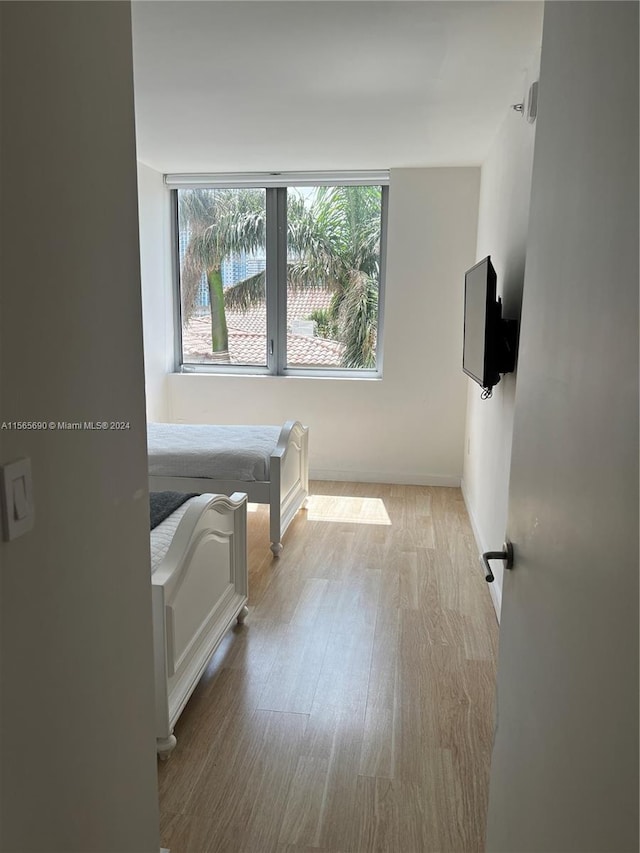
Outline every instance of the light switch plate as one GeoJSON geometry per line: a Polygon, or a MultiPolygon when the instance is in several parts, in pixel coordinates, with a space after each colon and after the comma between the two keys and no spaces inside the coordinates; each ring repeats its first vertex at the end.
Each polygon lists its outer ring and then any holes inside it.
{"type": "Polygon", "coordinates": [[[2,483],[2,506],[3,538],[8,541],[17,538],[32,529],[34,524],[34,511],[31,469],[31,462],[29,458],[22,458],[0,466],[0,476],[2,483]]]}

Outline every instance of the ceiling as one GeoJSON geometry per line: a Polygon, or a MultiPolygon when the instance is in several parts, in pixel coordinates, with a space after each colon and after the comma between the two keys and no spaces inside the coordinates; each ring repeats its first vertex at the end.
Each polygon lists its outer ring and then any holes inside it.
{"type": "Polygon", "coordinates": [[[496,133],[514,101],[524,98],[524,70],[535,61],[541,38],[542,2],[403,2],[299,0],[244,2],[144,0],[133,3],[134,76],[139,160],[162,172],[197,172],[366,169],[481,164],[496,133]]]}

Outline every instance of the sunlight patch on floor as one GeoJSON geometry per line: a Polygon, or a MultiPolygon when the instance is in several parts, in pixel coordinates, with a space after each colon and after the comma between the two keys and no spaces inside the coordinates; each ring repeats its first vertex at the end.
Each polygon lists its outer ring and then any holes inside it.
{"type": "Polygon", "coordinates": [[[314,521],[379,525],[391,525],[391,521],[382,499],[376,498],[323,495],[313,495],[308,498],[307,513],[307,520],[314,521]]]}

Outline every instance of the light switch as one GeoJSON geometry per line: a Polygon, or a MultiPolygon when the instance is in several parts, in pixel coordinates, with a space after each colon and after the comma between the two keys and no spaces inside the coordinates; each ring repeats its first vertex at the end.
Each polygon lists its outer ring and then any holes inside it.
{"type": "Polygon", "coordinates": [[[29,458],[23,458],[1,466],[0,471],[2,482],[3,539],[11,540],[31,530],[34,523],[34,511],[32,490],[31,465],[29,458]]]}
{"type": "Polygon", "coordinates": [[[13,502],[14,520],[18,521],[26,518],[29,513],[29,507],[26,494],[26,485],[24,476],[20,476],[13,480],[13,502]]]}

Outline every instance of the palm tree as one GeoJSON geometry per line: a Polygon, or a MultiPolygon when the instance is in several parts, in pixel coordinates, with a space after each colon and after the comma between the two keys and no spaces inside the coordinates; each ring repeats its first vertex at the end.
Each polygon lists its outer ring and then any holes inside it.
{"type": "Polygon", "coordinates": [[[210,302],[212,347],[213,361],[229,362],[228,334],[221,269],[224,258],[235,252],[252,252],[265,244],[265,225],[264,192],[253,189],[224,189],[197,189],[184,191],[180,195],[179,210],[179,229],[187,233],[188,241],[182,266],[181,284],[183,320],[188,321],[196,310],[199,290],[202,276],[206,276],[210,302]]]}
{"type": "MultiPolygon", "coordinates": [[[[341,366],[354,368],[375,367],[377,333],[381,189],[374,186],[335,186],[318,188],[310,204],[301,196],[290,192],[287,205],[288,252],[287,283],[290,289],[318,287],[329,288],[333,294],[327,317],[344,348],[341,366]]],[[[221,261],[232,252],[252,252],[265,243],[265,219],[264,196],[261,190],[239,190],[192,190],[182,193],[180,206],[181,226],[190,234],[182,271],[183,311],[186,319],[193,315],[202,274],[206,274],[210,294],[212,331],[212,350],[219,360],[228,360],[228,338],[224,306],[244,310],[265,300],[265,273],[259,273],[222,291],[221,261]]]]}
{"type": "Polygon", "coordinates": [[[335,186],[319,188],[312,204],[307,209],[303,204],[293,205],[294,218],[289,223],[289,244],[301,259],[289,271],[289,280],[321,280],[334,292],[329,311],[329,320],[338,327],[338,338],[344,345],[342,366],[350,368],[374,367],[376,362],[380,234],[381,189],[375,186],[335,186]]]}

